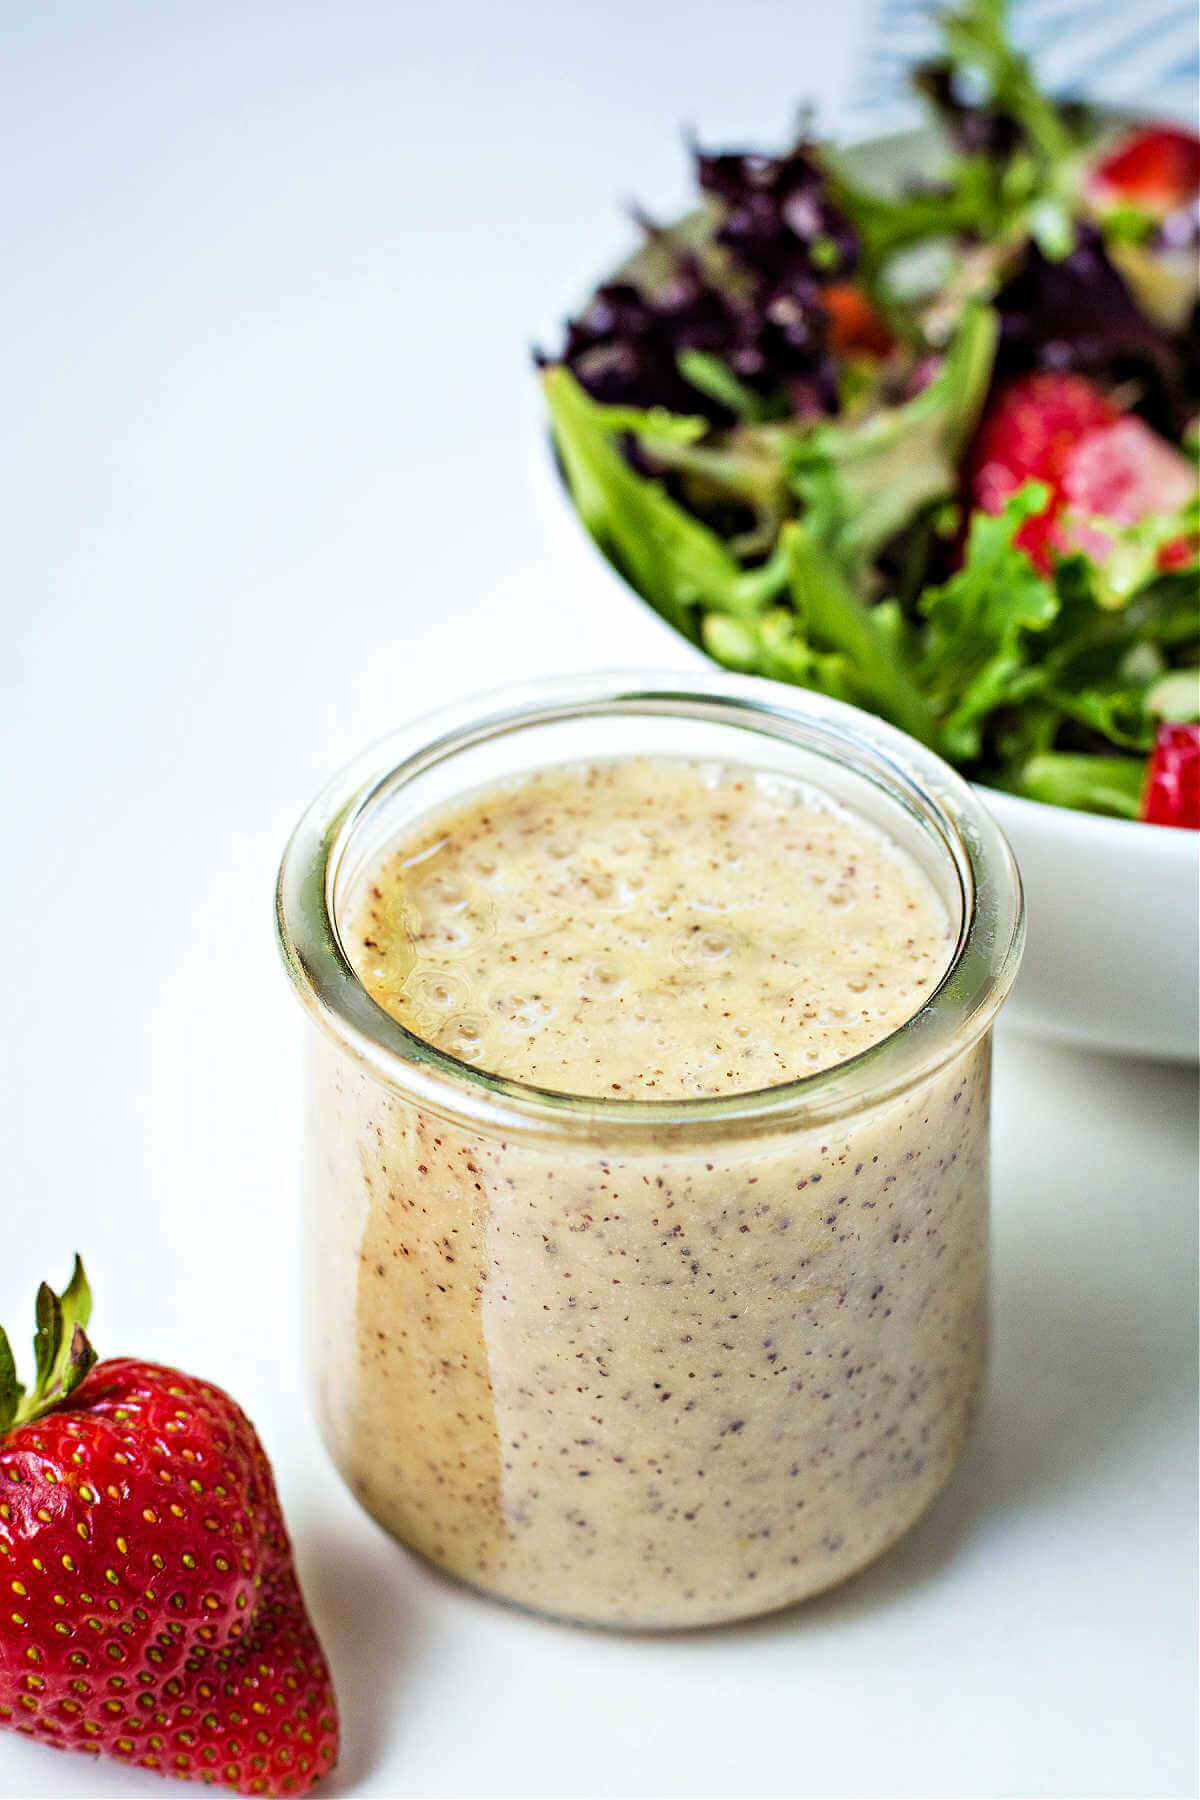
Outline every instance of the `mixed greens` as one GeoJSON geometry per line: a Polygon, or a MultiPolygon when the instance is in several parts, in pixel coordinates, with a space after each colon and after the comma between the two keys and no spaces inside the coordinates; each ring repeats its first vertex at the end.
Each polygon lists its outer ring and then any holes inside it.
{"type": "Polygon", "coordinates": [[[1188,135],[1168,129],[1139,138],[1046,97],[1007,38],[1000,0],[969,0],[943,20],[945,58],[915,73],[941,127],[942,153],[931,173],[890,193],[865,186],[850,156],[808,141],[779,156],[696,153],[703,208],[675,227],[643,221],[644,249],[570,324],[562,356],[541,366],[561,470],[585,525],[605,554],[660,614],[723,665],[813,688],[879,712],[977,778],[1038,800],[1138,818],[1161,721],[1200,720],[1199,524],[1194,463],[1200,368],[1196,273],[1197,205],[1188,135]]]}

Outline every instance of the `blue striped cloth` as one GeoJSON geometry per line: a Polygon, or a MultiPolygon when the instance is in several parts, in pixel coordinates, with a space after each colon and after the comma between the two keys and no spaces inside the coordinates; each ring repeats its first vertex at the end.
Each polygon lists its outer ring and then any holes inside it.
{"type": "MultiPolygon", "coordinates": [[[[1196,128],[1200,85],[1200,47],[1195,0],[1010,0],[1011,31],[1016,44],[1031,57],[1040,80],[1050,92],[1098,102],[1158,119],[1173,119],[1196,128]]],[[[936,10],[929,0],[880,0],[868,13],[869,40],[847,119],[859,136],[913,124],[917,109],[907,92],[908,71],[937,51],[936,10]]]]}

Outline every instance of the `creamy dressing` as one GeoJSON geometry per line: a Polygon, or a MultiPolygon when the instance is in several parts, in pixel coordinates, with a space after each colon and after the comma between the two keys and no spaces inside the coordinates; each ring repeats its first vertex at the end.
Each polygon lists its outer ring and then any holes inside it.
{"type": "MultiPolygon", "coordinates": [[[[710,1623],[781,1607],[843,1579],[895,1541],[947,1482],[976,1414],[986,1347],[988,1041],[903,1093],[826,1124],[696,1140],[683,1128],[623,1151],[603,1131],[530,1134],[426,1110],[317,1030],[312,1039],[309,1180],[310,1363],[323,1435],[352,1488],[387,1529],[430,1560],[494,1594],[577,1619],[638,1628],[710,1623]]],[[[634,758],[553,770],[475,796],[421,823],[368,870],[339,928],[366,988],[413,1031],[484,1068],[578,1094],[649,1099],[750,1090],[836,1063],[893,1031],[935,987],[951,952],[951,922],[923,872],[868,824],[799,785],[729,766],[634,758]]]]}
{"type": "Polygon", "coordinates": [[[633,758],[555,769],[477,796],[427,823],[370,874],[350,915],[347,951],[368,992],[404,1025],[462,1061],[540,1086],[579,1094],[648,1099],[708,1095],[777,1085],[842,1061],[885,1037],[920,1007],[944,971],[954,940],[947,911],[916,861],[867,823],[797,782],[732,766],[633,758]]]}

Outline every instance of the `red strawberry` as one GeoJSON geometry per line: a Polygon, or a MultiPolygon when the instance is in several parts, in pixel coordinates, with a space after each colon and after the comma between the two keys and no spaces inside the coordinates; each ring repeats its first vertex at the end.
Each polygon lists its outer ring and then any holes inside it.
{"type": "Polygon", "coordinates": [[[1194,533],[1181,535],[1170,540],[1160,548],[1157,559],[1158,567],[1165,572],[1172,572],[1185,569],[1200,560],[1200,536],[1194,533]]]}
{"type": "Polygon", "coordinates": [[[990,513],[999,513],[1012,493],[1029,480],[1043,481],[1051,492],[1045,509],[1025,522],[1015,540],[1042,574],[1049,574],[1056,554],[1079,548],[1101,563],[1112,549],[1113,536],[1088,520],[1110,521],[1113,526],[1130,525],[1153,513],[1169,513],[1182,506],[1194,491],[1196,477],[1190,462],[1135,415],[1121,415],[1099,388],[1080,375],[1038,371],[1007,384],[994,399],[977,434],[967,477],[973,504],[990,513]]]}
{"type": "Polygon", "coordinates": [[[1072,508],[1128,525],[1155,511],[1173,511],[1190,499],[1196,479],[1189,461],[1136,416],[1128,415],[1101,429],[1086,434],[1066,457],[1061,478],[1062,493],[1072,508]]]}
{"type": "Polygon", "coordinates": [[[0,1706],[0,1724],[60,1747],[87,1750],[185,1779],[214,1781],[246,1794],[303,1794],[336,1760],[339,1726],[329,1670],[303,1603],[268,1460],[251,1423],[227,1394],[199,1379],[128,1358],[97,1363],[84,1331],[91,1305],[79,1258],[61,1298],[43,1284],[37,1297],[36,1380],[32,1395],[22,1397],[7,1338],[0,1329],[0,1706]]]}
{"type": "MultiPolygon", "coordinates": [[[[1112,521],[1116,525],[1131,525],[1154,513],[1170,513],[1183,506],[1194,492],[1196,477],[1190,462],[1139,418],[1129,415],[1084,436],[1066,457],[1059,487],[1064,503],[1075,514],[1112,521]]],[[[1073,519],[1062,530],[1065,541],[1102,561],[1111,544],[1106,535],[1073,519]]],[[[1187,539],[1164,546],[1159,565],[1172,566],[1176,557],[1175,546],[1182,543],[1186,565],[1187,539]]]]}
{"type": "Polygon", "coordinates": [[[895,336],[887,322],[877,310],[865,290],[852,283],[829,284],[823,291],[822,301],[830,316],[829,346],[836,353],[866,352],[879,357],[885,356],[895,347],[895,336]]]}
{"type": "Polygon", "coordinates": [[[1101,204],[1132,204],[1163,215],[1187,204],[1200,190],[1200,140],[1191,133],[1172,126],[1152,126],[1125,139],[1094,167],[1089,185],[1101,204]]]}
{"type": "Polygon", "coordinates": [[[1155,747],[1150,757],[1141,813],[1142,820],[1156,824],[1200,830],[1200,724],[1165,722],[1159,726],[1155,747]]]}
{"type": "Polygon", "coordinates": [[[999,514],[1010,496],[1029,480],[1044,482],[1052,493],[1045,511],[1025,521],[1015,540],[1042,573],[1050,572],[1052,547],[1061,547],[1058,531],[1062,478],[1071,453],[1086,433],[1110,425],[1120,416],[1117,409],[1092,382],[1076,374],[1040,371],[1013,380],[998,392],[979,427],[967,474],[973,504],[990,514],[999,514]]]}

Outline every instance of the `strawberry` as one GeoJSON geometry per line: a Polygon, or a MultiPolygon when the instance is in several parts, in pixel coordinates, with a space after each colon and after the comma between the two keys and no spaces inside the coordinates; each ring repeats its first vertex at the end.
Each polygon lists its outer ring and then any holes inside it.
{"type": "Polygon", "coordinates": [[[1069,451],[1063,465],[1060,488],[1070,507],[1124,524],[1135,523],[1153,511],[1172,511],[1182,506],[1192,495],[1196,480],[1188,460],[1135,416],[1128,415],[1086,435],[1069,451]]]}
{"type": "MultiPolygon", "coordinates": [[[[1083,436],[1065,458],[1059,487],[1065,506],[1083,518],[1064,525],[1064,537],[1069,546],[1084,549],[1098,561],[1103,561],[1112,541],[1082,521],[1090,516],[1120,525],[1132,525],[1154,513],[1172,513],[1190,500],[1197,479],[1189,461],[1136,416],[1128,415],[1083,436]]],[[[1176,539],[1163,546],[1158,560],[1161,567],[1181,566],[1189,561],[1187,539],[1176,539]]]]}
{"type": "Polygon", "coordinates": [[[1187,204],[1200,190],[1200,140],[1190,132],[1166,125],[1145,128],[1124,139],[1092,169],[1089,185],[1095,199],[1103,205],[1133,205],[1163,216],[1187,204]]]}
{"type": "Polygon", "coordinates": [[[1200,560],[1200,535],[1193,533],[1180,535],[1171,539],[1160,548],[1157,560],[1158,568],[1165,572],[1173,572],[1185,569],[1200,560]]]}
{"type": "Polygon", "coordinates": [[[978,431],[968,467],[968,488],[974,506],[998,514],[1011,495],[1028,480],[1039,480],[1050,490],[1046,508],[1024,522],[1015,540],[1042,574],[1049,574],[1056,554],[1078,548],[1102,563],[1111,551],[1115,537],[1093,521],[1131,526],[1152,513],[1169,513],[1186,503],[1195,488],[1195,475],[1189,461],[1139,418],[1121,413],[1100,389],[1081,375],[1040,371],[1012,380],[996,395],[978,431]]]}
{"type": "Polygon", "coordinates": [[[1142,820],[1155,824],[1200,830],[1200,724],[1165,722],[1159,725],[1155,746],[1149,761],[1141,811],[1142,820]]]}
{"type": "Polygon", "coordinates": [[[866,292],[853,283],[835,283],[824,288],[822,302],[830,316],[829,345],[836,354],[863,352],[879,357],[886,356],[896,345],[895,335],[866,292]]]}
{"type": "Polygon", "coordinates": [[[205,1381],[132,1358],[98,1362],[85,1333],[91,1299],[79,1258],[61,1297],[43,1283],[36,1300],[35,1387],[27,1397],[17,1382],[8,1338],[0,1334],[0,1724],[62,1748],[77,1748],[186,1779],[219,1783],[245,1794],[302,1794],[333,1765],[338,1749],[337,1711],[329,1671],[300,1593],[269,1463],[251,1423],[228,1395],[205,1381]]]}
{"type": "Polygon", "coordinates": [[[973,505],[991,514],[1000,514],[1008,498],[1030,479],[1049,486],[1050,499],[1044,511],[1026,520],[1015,540],[1042,574],[1050,572],[1052,548],[1061,546],[1058,528],[1063,473],[1069,456],[1086,433],[1111,424],[1120,416],[1117,409],[1092,382],[1077,374],[1038,370],[1007,383],[993,399],[976,436],[967,477],[973,505]]]}

